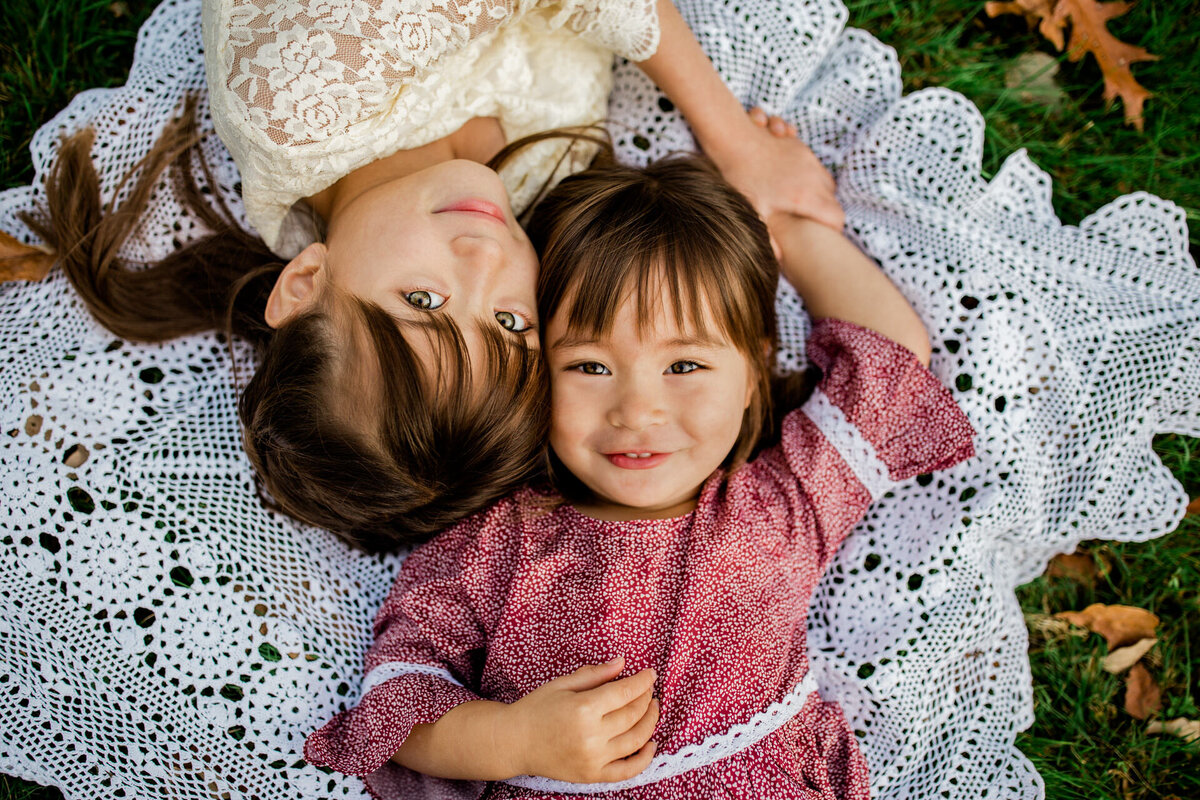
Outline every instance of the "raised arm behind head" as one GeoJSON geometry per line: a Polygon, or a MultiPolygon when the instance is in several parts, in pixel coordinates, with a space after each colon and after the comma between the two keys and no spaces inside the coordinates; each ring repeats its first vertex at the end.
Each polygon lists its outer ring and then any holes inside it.
{"type": "Polygon", "coordinates": [[[847,321],[878,332],[911,350],[924,365],[930,362],[930,343],[924,324],[904,296],[875,263],[842,234],[813,220],[779,213],[768,220],[768,226],[781,249],[781,274],[797,289],[813,319],[835,318],[847,321]]]}

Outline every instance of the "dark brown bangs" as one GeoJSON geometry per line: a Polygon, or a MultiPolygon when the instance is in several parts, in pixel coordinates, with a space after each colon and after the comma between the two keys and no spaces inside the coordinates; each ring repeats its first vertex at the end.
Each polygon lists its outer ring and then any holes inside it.
{"type": "Polygon", "coordinates": [[[662,161],[640,170],[609,163],[567,179],[544,200],[535,213],[528,232],[540,254],[539,315],[543,321],[563,314],[569,334],[589,338],[607,336],[624,299],[636,296],[639,325],[649,326],[661,304],[683,331],[703,336],[717,333],[706,329],[705,306],[723,338],[749,355],[760,351],[763,337],[774,338],[773,298],[778,272],[765,227],[747,202],[723,181],[708,162],[691,156],[662,161]]]}
{"type": "Polygon", "coordinates": [[[240,406],[246,449],[274,505],[311,524],[333,530],[364,549],[378,551],[423,541],[464,517],[482,510],[526,481],[539,469],[548,427],[547,379],[540,355],[517,338],[483,325],[483,362],[474,369],[462,333],[449,318],[430,314],[428,321],[401,325],[381,307],[355,300],[352,307],[366,333],[361,346],[371,348],[352,360],[378,371],[378,381],[345,378],[346,337],[335,336],[330,313],[306,314],[280,328],[262,365],[245,390],[240,406]],[[356,400],[353,420],[333,411],[355,382],[379,387],[356,400]],[[431,363],[408,342],[412,336],[430,336],[434,352],[431,363]]]}
{"type": "Polygon", "coordinates": [[[360,303],[360,311],[378,359],[385,405],[380,416],[379,440],[391,461],[411,472],[405,481],[414,486],[424,483],[425,498],[412,498],[422,506],[423,527],[430,535],[463,517],[480,510],[524,483],[536,472],[548,432],[548,380],[540,354],[522,338],[481,321],[477,327],[483,341],[482,364],[473,364],[462,332],[451,317],[438,314],[423,315],[419,321],[398,321],[377,305],[360,303]],[[426,335],[432,345],[433,357],[420,355],[409,342],[414,335],[426,335]]]}
{"type": "Polygon", "coordinates": [[[758,375],[756,396],[744,418],[742,433],[725,464],[735,466],[748,458],[764,430],[771,429],[771,364],[776,336],[774,301],[779,272],[766,228],[749,202],[720,176],[713,164],[702,157],[687,156],[660,161],[640,169],[606,161],[561,182],[537,207],[526,230],[540,258],[538,308],[543,327],[553,318],[565,319],[568,336],[590,339],[608,335],[625,298],[636,294],[639,326],[650,325],[661,302],[687,334],[711,337],[716,331],[706,330],[706,307],[721,335],[744,354],[758,375]]]}

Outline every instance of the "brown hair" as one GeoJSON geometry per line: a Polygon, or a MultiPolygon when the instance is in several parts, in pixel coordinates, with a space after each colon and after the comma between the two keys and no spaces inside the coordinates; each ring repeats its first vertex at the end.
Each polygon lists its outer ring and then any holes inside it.
{"type": "MultiPolygon", "coordinates": [[[[701,327],[704,300],[725,337],[744,354],[758,380],[755,395],[743,418],[741,432],[724,465],[733,469],[748,459],[765,432],[771,430],[772,384],[770,365],[776,338],[774,303],[779,271],[765,226],[749,202],[725,181],[707,158],[689,156],[664,159],[641,169],[604,160],[585,172],[564,179],[536,208],[527,230],[540,258],[538,313],[544,327],[555,316],[564,313],[568,331],[590,337],[606,335],[612,329],[622,298],[636,297],[639,321],[651,321],[656,304],[664,302],[678,323],[701,327]]],[[[550,455],[550,471],[565,493],[575,498],[580,492],[550,455]]]]}
{"type": "Polygon", "coordinates": [[[273,331],[264,321],[264,305],[282,265],[261,240],[239,228],[199,150],[193,99],[114,194],[122,202],[101,203],[99,179],[90,156],[92,132],[86,129],[64,140],[46,183],[45,215],[27,215],[26,223],[58,252],[63,270],[97,320],[116,335],[134,341],[153,342],[213,329],[244,337],[256,345],[261,361],[238,402],[245,449],[259,478],[265,502],[304,522],[332,530],[369,551],[426,539],[454,521],[482,509],[524,481],[537,466],[548,424],[545,372],[539,357],[516,338],[484,326],[485,358],[480,370],[473,372],[461,332],[450,319],[432,314],[427,322],[402,326],[381,307],[352,298],[348,319],[365,331],[382,388],[365,421],[330,412],[346,346],[335,334],[333,315],[346,312],[326,307],[298,316],[273,331]],[[163,172],[184,207],[211,233],[143,269],[131,269],[117,253],[138,226],[163,172]],[[441,356],[435,373],[427,376],[407,338],[414,335],[429,336],[441,356]]]}

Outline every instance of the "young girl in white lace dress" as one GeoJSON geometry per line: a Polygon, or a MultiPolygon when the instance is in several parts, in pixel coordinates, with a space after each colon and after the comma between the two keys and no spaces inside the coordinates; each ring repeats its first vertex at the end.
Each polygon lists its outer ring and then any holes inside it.
{"type": "Polygon", "coordinates": [[[159,141],[119,215],[102,208],[90,164],[88,133],[65,146],[47,192],[51,223],[34,225],[61,254],[64,268],[99,320],[124,339],[158,341],[210,328],[233,330],[259,345],[261,362],[239,401],[245,447],[271,500],[291,515],[375,550],[426,537],[500,497],[528,477],[544,437],[544,378],[528,346],[536,329],[536,257],[516,218],[542,188],[585,165],[596,149],[557,136],[512,149],[504,145],[548,130],[597,123],[605,116],[614,52],[635,60],[675,100],[727,177],[756,201],[760,212],[801,211],[841,225],[830,178],[803,143],[756,126],[720,80],[671,2],[568,0],[525,3],[461,0],[418,11],[398,0],[210,0],[202,12],[212,122],[238,164],[246,216],[262,240],[242,232],[204,180],[205,165],[195,160],[189,110],[159,141]],[[158,177],[174,160],[186,204],[214,234],[173,253],[151,269],[128,270],[115,255],[144,210],[158,177]],[[783,172],[773,166],[785,157],[796,166],[783,172]]]}
{"type": "Polygon", "coordinates": [[[801,408],[783,399],[777,442],[759,449],[771,429],[776,264],[763,225],[743,198],[701,162],[668,159],[645,170],[609,165],[568,178],[536,210],[529,230],[543,260],[538,299],[551,386],[550,471],[557,489],[526,489],[443,533],[408,557],[375,623],[362,700],[308,738],[307,761],[365,777],[373,796],[384,798],[432,796],[416,774],[495,783],[445,784],[471,797],[507,798],[589,793],[626,798],[867,798],[866,767],[841,708],[818,697],[809,671],[805,620],[812,590],[843,538],[891,482],[952,465],[972,454],[972,427],[927,367],[930,347],[921,321],[876,265],[839,234],[811,221],[783,215],[772,220],[788,276],[817,321],[807,348],[823,375],[819,388],[801,408]]]}

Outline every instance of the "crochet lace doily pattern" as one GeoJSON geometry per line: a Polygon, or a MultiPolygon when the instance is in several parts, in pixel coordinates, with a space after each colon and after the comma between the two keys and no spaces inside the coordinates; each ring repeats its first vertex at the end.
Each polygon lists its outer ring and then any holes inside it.
{"type": "MultiPolygon", "coordinates": [[[[927,321],[935,345],[932,369],[950,387],[978,430],[977,458],[950,471],[900,484],[876,502],[817,589],[810,626],[813,670],[824,698],[841,701],[866,753],[874,796],[885,798],[1038,798],[1041,780],[1012,742],[1033,719],[1026,632],[1012,589],[1084,538],[1145,539],[1170,531],[1182,515],[1186,496],[1150,449],[1152,434],[1171,431],[1200,436],[1200,275],[1188,254],[1184,215],[1173,203],[1142,193],[1121,197],[1074,226],[1061,225],[1051,208],[1049,178],[1018,151],[989,182],[980,177],[983,119],[964,97],[934,88],[902,97],[895,53],[863,32],[844,28],[847,12],[834,0],[710,0],[679,5],[735,92],[790,118],[837,177],[851,236],[885,268],[927,321]]],[[[215,334],[148,346],[120,342],[93,321],[57,270],[40,283],[0,285],[0,481],[4,514],[0,522],[0,771],[60,787],[67,798],[364,798],[360,781],[315,770],[300,759],[303,737],[357,694],[371,620],[403,556],[370,557],[260,506],[240,443],[229,349],[215,334]]],[[[36,184],[0,194],[0,228],[31,241],[16,213],[39,207],[40,189],[61,134],[89,124],[98,130],[93,153],[108,193],[146,151],[186,94],[204,89],[199,0],[167,0],[142,29],[127,86],[82,93],[33,139],[36,184]]],[[[678,114],[631,66],[620,65],[611,113],[622,156],[638,162],[692,144],[678,114]]],[[[150,262],[199,232],[164,188],[124,256],[150,262]]],[[[801,367],[806,319],[794,294],[781,287],[782,367],[801,367]]],[[[237,208],[237,171],[215,136],[203,145],[221,192],[237,208]]]]}

